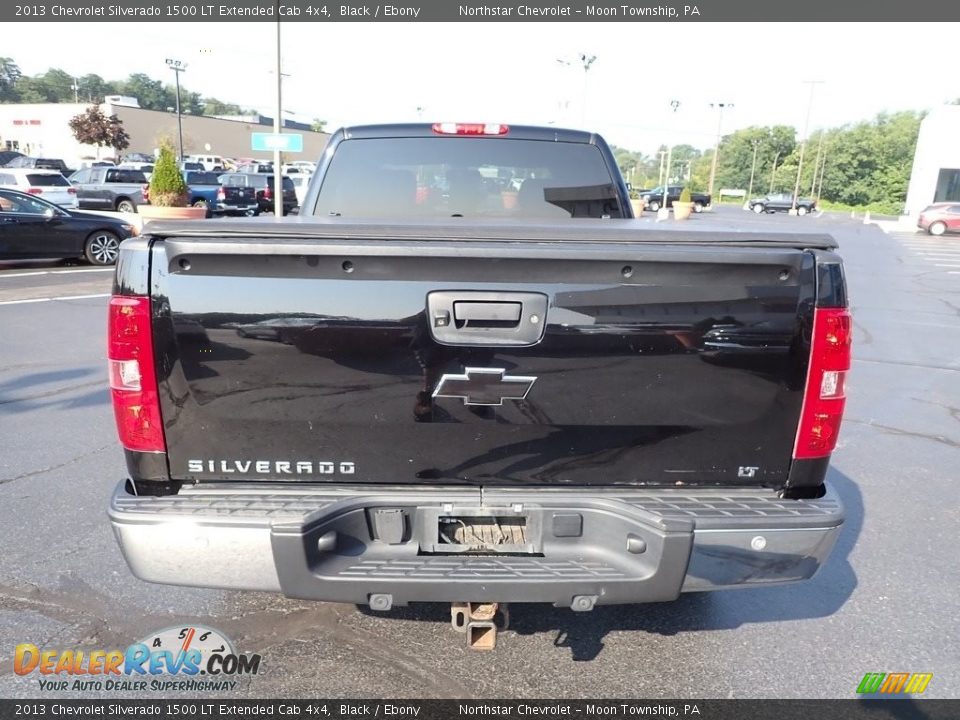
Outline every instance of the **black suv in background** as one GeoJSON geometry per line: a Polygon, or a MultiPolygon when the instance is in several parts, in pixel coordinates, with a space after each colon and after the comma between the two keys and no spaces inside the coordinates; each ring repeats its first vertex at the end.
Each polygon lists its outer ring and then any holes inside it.
{"type": "Polygon", "coordinates": [[[51,169],[59,171],[66,176],[73,172],[62,159],[56,158],[38,158],[25,156],[21,155],[12,159],[7,162],[6,167],[17,168],[51,169]]]}
{"type": "MultiPolygon", "coordinates": [[[[239,187],[252,187],[256,189],[258,209],[259,213],[268,212],[275,213],[274,188],[274,175],[263,173],[235,172],[237,173],[227,173],[219,176],[220,185],[239,187]]],[[[282,180],[283,193],[282,204],[282,214],[286,215],[298,205],[295,186],[291,178],[284,176],[282,180]]]]}

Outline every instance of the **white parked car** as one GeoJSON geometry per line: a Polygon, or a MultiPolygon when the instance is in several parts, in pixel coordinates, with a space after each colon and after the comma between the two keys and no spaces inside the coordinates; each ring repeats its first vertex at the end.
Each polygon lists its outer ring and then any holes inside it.
{"type": "Polygon", "coordinates": [[[308,161],[292,161],[283,165],[282,170],[283,174],[290,175],[302,174],[311,175],[315,172],[315,163],[308,161]]]}
{"type": "Polygon", "coordinates": [[[37,196],[50,202],[65,208],[78,208],[78,203],[77,191],[60,171],[52,170],[25,168],[0,168],[0,188],[11,189],[37,196]]]}

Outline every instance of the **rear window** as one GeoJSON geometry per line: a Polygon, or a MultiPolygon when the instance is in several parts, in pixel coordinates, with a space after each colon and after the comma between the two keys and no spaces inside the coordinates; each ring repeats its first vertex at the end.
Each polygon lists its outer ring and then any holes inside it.
{"type": "Polygon", "coordinates": [[[142,184],[147,182],[146,178],[141,170],[114,169],[107,171],[106,178],[106,182],[119,183],[137,183],[142,184]]]}
{"type": "Polygon", "coordinates": [[[323,180],[314,214],[353,217],[480,217],[521,218],[622,217],[615,183],[598,147],[589,144],[500,138],[428,137],[346,140],[338,146],[323,180]]]}
{"type": "Polygon", "coordinates": [[[187,184],[200,185],[219,185],[220,183],[217,173],[211,172],[188,172],[186,180],[187,184]]]}
{"type": "Polygon", "coordinates": [[[27,174],[28,183],[32,186],[37,187],[61,187],[70,186],[70,183],[60,174],[27,174]]]}

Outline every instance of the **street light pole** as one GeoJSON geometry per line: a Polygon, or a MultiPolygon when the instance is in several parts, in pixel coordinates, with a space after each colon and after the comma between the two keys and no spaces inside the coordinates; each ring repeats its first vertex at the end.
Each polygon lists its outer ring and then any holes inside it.
{"type": "Polygon", "coordinates": [[[718,164],[719,148],[721,140],[722,124],[723,112],[725,108],[732,108],[734,103],[720,103],[710,103],[711,108],[718,107],[719,113],[716,141],[711,167],[711,171],[709,181],[708,194],[712,197],[714,190],[715,177],[718,164]]]}
{"type": "Polygon", "coordinates": [[[749,186],[747,197],[747,207],[752,196],[752,191],[754,183],[757,153],[760,142],[759,140],[752,140],[753,149],[753,153],[749,186]]]}
{"type": "Polygon", "coordinates": [[[791,210],[791,214],[796,214],[797,210],[797,204],[800,186],[801,176],[809,126],[810,117],[812,108],[815,86],[825,81],[803,81],[810,85],[810,94],[804,129],[803,137],[798,164],[798,168],[791,210]]]}
{"type": "Polygon", "coordinates": [[[179,153],[178,161],[183,162],[183,140],[179,77],[180,73],[185,71],[187,67],[187,63],[177,60],[166,58],[166,65],[175,72],[176,86],[176,110],[178,127],[179,153]]]}
{"type": "MultiPolygon", "coordinates": [[[[666,166],[663,188],[663,196],[661,209],[666,213],[668,210],[668,192],[670,168],[672,157],[672,145],[668,145],[667,153],[666,166]]],[[[675,114],[680,104],[680,102],[676,100],[670,100],[670,106],[675,116],[675,114]]]]}
{"type": "MultiPolygon", "coordinates": [[[[281,27],[279,7],[279,0],[277,0],[275,9],[277,19],[276,24],[276,74],[277,78],[276,91],[276,103],[274,125],[274,134],[279,136],[282,132],[282,94],[281,45],[281,27]]],[[[283,183],[280,145],[278,136],[273,156],[274,164],[274,216],[283,216],[283,183]]]]}

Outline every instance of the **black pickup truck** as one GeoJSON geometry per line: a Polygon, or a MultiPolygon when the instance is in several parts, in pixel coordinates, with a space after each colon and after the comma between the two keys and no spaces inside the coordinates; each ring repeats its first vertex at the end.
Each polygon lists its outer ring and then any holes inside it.
{"type": "Polygon", "coordinates": [[[378,611],[413,602],[544,602],[586,611],[599,604],[670,601],[683,592],[792,582],[810,578],[827,559],[843,521],[842,503],[824,481],[843,413],[851,331],[841,260],[830,236],[655,225],[632,218],[618,167],[602,138],[584,132],[494,125],[414,125],[349,128],[333,134],[298,217],[150,224],[146,234],[123,243],[109,309],[109,372],[115,415],[130,474],[114,491],[108,514],[125,558],[137,577],[158,583],[274,591],[298,598],[365,604],[378,611]]]}
{"type": "MultiPolygon", "coordinates": [[[[674,202],[679,201],[683,189],[683,185],[669,185],[666,189],[666,205],[664,205],[664,190],[662,186],[649,190],[643,190],[638,193],[646,202],[646,209],[655,212],[662,207],[672,208],[674,202]]],[[[710,194],[697,192],[691,192],[691,200],[694,212],[699,213],[711,206],[712,199],[710,194]]]]}

